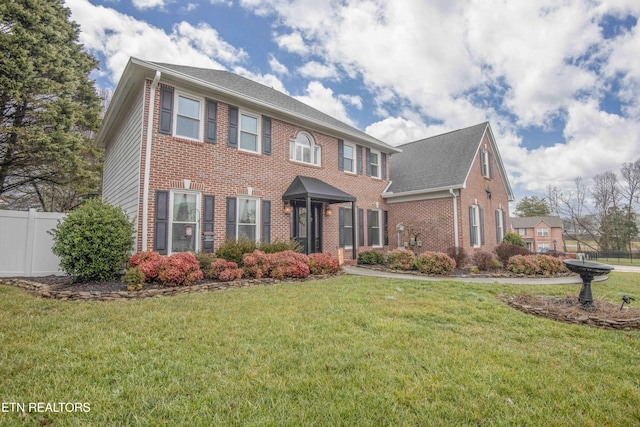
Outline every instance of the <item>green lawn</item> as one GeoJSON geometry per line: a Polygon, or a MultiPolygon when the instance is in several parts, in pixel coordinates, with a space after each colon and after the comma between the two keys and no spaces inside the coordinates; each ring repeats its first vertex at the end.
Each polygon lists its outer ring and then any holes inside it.
{"type": "MultiPolygon", "coordinates": [[[[580,285],[516,286],[389,280],[344,276],[328,280],[142,300],[102,303],[62,302],[34,298],[18,289],[0,285],[0,394],[3,402],[88,402],[91,412],[53,413],[29,413],[23,422],[17,412],[0,412],[0,425],[40,425],[42,417],[53,425],[169,425],[348,425],[591,426],[640,424],[640,333],[603,330],[554,322],[515,311],[494,298],[501,293],[578,294],[580,285]]],[[[640,275],[612,273],[609,281],[593,285],[594,297],[619,301],[622,294],[634,295],[640,302],[640,275]]]]}

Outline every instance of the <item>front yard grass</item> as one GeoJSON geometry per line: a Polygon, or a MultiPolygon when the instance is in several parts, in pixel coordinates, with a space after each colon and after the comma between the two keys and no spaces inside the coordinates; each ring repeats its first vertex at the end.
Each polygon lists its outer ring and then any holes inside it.
{"type": "MultiPolygon", "coordinates": [[[[581,285],[529,286],[390,280],[343,276],[323,281],[285,284],[165,298],[108,302],[65,302],[35,298],[18,289],[0,285],[0,395],[3,402],[89,402],[91,412],[35,413],[0,412],[0,425],[155,425],[483,425],[532,425],[563,426],[638,425],[640,421],[640,333],[597,329],[561,323],[520,313],[497,300],[495,295],[526,292],[542,295],[577,295],[581,285]]],[[[594,296],[616,302],[626,293],[640,299],[640,275],[613,273],[608,281],[592,285],[594,296]]]]}

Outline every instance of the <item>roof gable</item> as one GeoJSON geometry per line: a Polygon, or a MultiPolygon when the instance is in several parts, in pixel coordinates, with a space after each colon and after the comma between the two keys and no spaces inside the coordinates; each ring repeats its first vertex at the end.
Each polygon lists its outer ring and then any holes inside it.
{"type": "Polygon", "coordinates": [[[535,216],[531,217],[516,217],[510,218],[513,228],[536,228],[541,222],[553,228],[563,228],[563,223],[561,218],[556,216],[535,216]]]}

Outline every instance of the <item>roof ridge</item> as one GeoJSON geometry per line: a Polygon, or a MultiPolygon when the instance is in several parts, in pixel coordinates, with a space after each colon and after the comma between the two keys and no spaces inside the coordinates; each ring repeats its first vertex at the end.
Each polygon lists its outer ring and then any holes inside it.
{"type": "Polygon", "coordinates": [[[396,146],[398,147],[402,147],[411,144],[413,144],[427,141],[427,140],[439,137],[442,137],[449,134],[466,130],[483,125],[490,123],[487,121],[473,125],[463,128],[457,129],[431,136],[417,140],[409,142],[399,145],[396,146]]]}

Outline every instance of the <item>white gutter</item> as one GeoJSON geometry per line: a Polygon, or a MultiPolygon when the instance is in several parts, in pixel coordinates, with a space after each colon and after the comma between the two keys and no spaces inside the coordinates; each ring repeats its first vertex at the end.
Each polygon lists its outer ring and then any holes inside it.
{"type": "Polygon", "coordinates": [[[148,206],[149,200],[149,186],[150,174],[151,150],[153,131],[153,121],[155,105],[155,95],[159,80],[161,76],[161,72],[157,70],[151,85],[150,92],[150,98],[148,112],[148,119],[146,139],[146,146],[144,170],[143,193],[142,231],[142,251],[147,251],[148,222],[149,212],[148,206]]]}
{"type": "MultiPolygon", "coordinates": [[[[466,188],[466,184],[458,185],[453,187],[449,186],[440,187],[436,188],[428,189],[427,190],[423,189],[407,191],[399,193],[387,192],[383,192],[382,197],[385,198],[390,198],[406,196],[410,196],[424,194],[429,194],[444,191],[449,191],[455,189],[461,189],[466,188]]],[[[388,190],[388,187],[385,189],[388,190]]]]}
{"type": "Polygon", "coordinates": [[[454,225],[454,236],[455,242],[454,247],[458,247],[459,245],[459,228],[458,226],[457,197],[455,193],[453,188],[450,188],[449,191],[453,198],[453,203],[454,225]]]}

